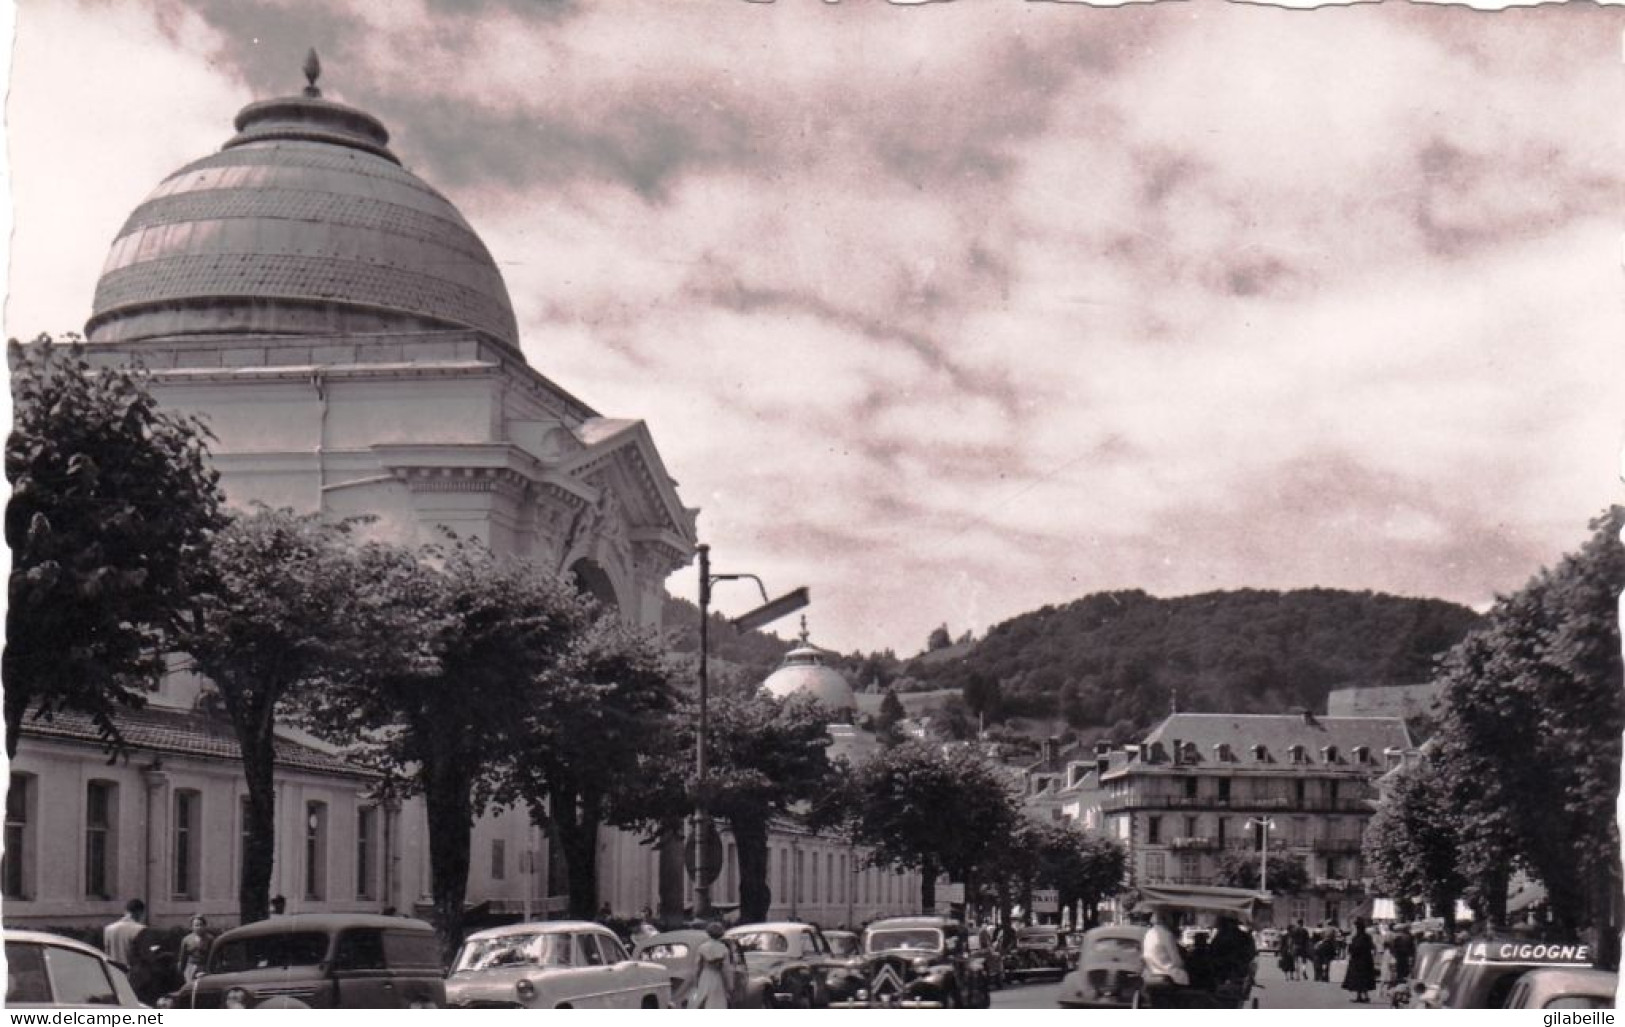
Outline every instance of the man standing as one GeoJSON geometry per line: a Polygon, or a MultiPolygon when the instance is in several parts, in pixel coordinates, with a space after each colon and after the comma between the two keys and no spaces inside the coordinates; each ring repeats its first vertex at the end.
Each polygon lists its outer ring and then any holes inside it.
{"type": "Polygon", "coordinates": [[[124,916],[103,929],[103,948],[109,959],[128,971],[131,967],[136,941],[144,929],[145,904],[140,898],[133,898],[126,903],[124,916]]]}

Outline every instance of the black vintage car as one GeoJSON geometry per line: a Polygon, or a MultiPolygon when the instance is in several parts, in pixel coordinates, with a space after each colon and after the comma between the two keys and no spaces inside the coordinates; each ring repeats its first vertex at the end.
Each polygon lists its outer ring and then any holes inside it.
{"type": "Polygon", "coordinates": [[[877,921],[865,930],[862,963],[850,970],[851,996],[829,1003],[842,1008],[987,1008],[991,1003],[988,976],[982,960],[972,955],[963,925],[954,920],[937,917],[905,917],[877,921]]]}
{"type": "Polygon", "coordinates": [[[1031,926],[1022,928],[1017,932],[1014,950],[1006,961],[1006,973],[1012,978],[1024,981],[1039,978],[1061,979],[1072,969],[1072,951],[1067,947],[1065,937],[1059,928],[1051,926],[1031,926]]]}

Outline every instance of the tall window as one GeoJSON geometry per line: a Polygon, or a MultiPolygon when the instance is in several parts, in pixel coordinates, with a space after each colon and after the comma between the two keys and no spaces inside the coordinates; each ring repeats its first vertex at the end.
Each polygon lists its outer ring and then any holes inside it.
{"type": "Polygon", "coordinates": [[[36,779],[31,775],[17,773],[10,775],[6,801],[4,853],[0,860],[0,873],[4,886],[4,897],[14,899],[27,899],[31,893],[33,862],[33,833],[31,829],[31,812],[34,806],[33,790],[36,779]]]}
{"type": "Polygon", "coordinates": [[[811,878],[808,899],[815,903],[819,902],[819,861],[816,851],[810,857],[811,878]]]}
{"type": "Polygon", "coordinates": [[[173,797],[173,827],[172,850],[173,872],[172,890],[175,898],[195,899],[198,894],[199,867],[201,836],[200,828],[201,796],[196,790],[176,790],[173,797]]]}
{"type": "Polygon", "coordinates": [[[376,899],[374,864],[376,858],[378,811],[376,807],[363,807],[358,810],[356,844],[356,894],[358,899],[376,899]]]}
{"type": "Polygon", "coordinates": [[[795,879],[796,899],[798,903],[805,902],[806,898],[804,885],[805,881],[805,853],[798,850],[795,854],[795,879]]]}
{"type": "Polygon", "coordinates": [[[788,902],[791,896],[789,877],[789,865],[788,852],[781,849],[779,855],[779,891],[781,903],[788,902]]]}
{"type": "Polygon", "coordinates": [[[1231,779],[1227,778],[1220,778],[1218,781],[1218,797],[1221,803],[1229,803],[1231,796],[1231,779]]]}
{"type": "Polygon", "coordinates": [[[1149,816],[1147,819],[1147,844],[1160,844],[1161,838],[1161,816],[1149,816]]]}
{"type": "Polygon", "coordinates": [[[327,835],[327,805],[322,802],[306,802],[305,835],[305,899],[313,901],[325,900],[326,891],[327,835]]]}
{"type": "Polygon", "coordinates": [[[1200,875],[1200,858],[1197,853],[1187,852],[1180,855],[1180,875],[1183,881],[1188,884],[1197,883],[1200,875]]]}
{"type": "Polygon", "coordinates": [[[1154,852],[1145,854],[1145,875],[1147,883],[1162,883],[1166,878],[1166,855],[1160,852],[1154,852]]]}
{"type": "Polygon", "coordinates": [[[827,854],[825,862],[825,882],[824,897],[826,902],[834,902],[835,872],[835,859],[833,854],[827,854]]]}
{"type": "Polygon", "coordinates": [[[491,846],[491,880],[496,881],[505,880],[506,868],[505,839],[492,839],[491,846]]]}
{"type": "Polygon", "coordinates": [[[117,786],[114,782],[96,780],[87,783],[85,815],[85,893],[87,898],[110,899],[116,897],[117,885],[115,877],[117,805],[117,786]]]}

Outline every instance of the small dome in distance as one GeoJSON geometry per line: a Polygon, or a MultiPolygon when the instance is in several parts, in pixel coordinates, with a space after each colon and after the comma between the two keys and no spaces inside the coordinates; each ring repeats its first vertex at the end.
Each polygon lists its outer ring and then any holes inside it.
{"type": "Polygon", "coordinates": [[[796,695],[809,695],[829,712],[853,710],[857,705],[853,689],[843,676],[826,662],[828,653],[810,644],[803,618],[800,645],[786,654],[780,666],[763,682],[762,690],[773,697],[783,699],[796,695]]]}

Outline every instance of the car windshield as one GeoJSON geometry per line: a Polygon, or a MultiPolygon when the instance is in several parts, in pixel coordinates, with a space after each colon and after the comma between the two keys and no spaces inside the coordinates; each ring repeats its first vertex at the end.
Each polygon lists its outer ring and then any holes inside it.
{"type": "Polygon", "coordinates": [[[638,954],[639,958],[652,960],[673,959],[679,959],[687,956],[690,951],[689,945],[679,942],[665,942],[647,946],[640,950],[638,954]]]}
{"type": "Polygon", "coordinates": [[[744,953],[783,953],[789,950],[788,940],[784,935],[773,931],[756,931],[733,935],[734,939],[744,953]]]}
{"type": "Polygon", "coordinates": [[[866,950],[872,952],[895,950],[908,950],[935,951],[941,949],[943,944],[941,932],[935,929],[924,928],[920,929],[901,929],[872,931],[867,935],[866,950]]]}
{"type": "Polygon", "coordinates": [[[295,932],[282,934],[266,934],[223,939],[215,944],[210,959],[210,973],[220,974],[275,967],[314,966],[326,959],[329,946],[329,934],[313,932],[295,932]]]}
{"type": "Polygon", "coordinates": [[[1103,937],[1095,940],[1091,945],[1090,949],[1093,954],[1102,956],[1117,957],[1131,955],[1138,955],[1143,947],[1140,941],[1132,938],[1118,937],[1103,937]]]}
{"type": "Polygon", "coordinates": [[[453,972],[480,971],[511,966],[567,967],[571,965],[570,935],[555,933],[532,933],[528,934],[513,934],[467,941],[461,950],[453,972]]]}
{"type": "Polygon", "coordinates": [[[834,955],[847,956],[857,954],[859,947],[858,939],[854,936],[837,936],[825,936],[834,955]]]}

